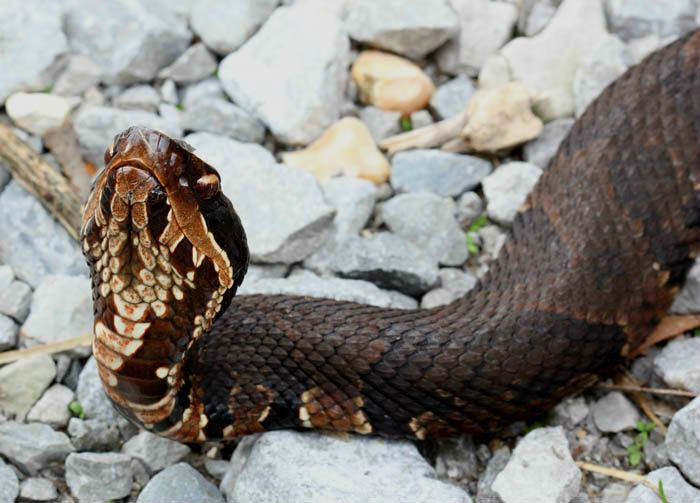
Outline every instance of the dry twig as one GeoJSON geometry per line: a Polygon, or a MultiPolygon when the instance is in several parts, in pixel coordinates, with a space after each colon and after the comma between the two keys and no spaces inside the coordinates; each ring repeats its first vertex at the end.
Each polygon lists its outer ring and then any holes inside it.
{"type": "Polygon", "coordinates": [[[83,346],[90,346],[92,339],[92,335],[86,335],[63,340],[53,343],[22,349],[4,352],[0,352],[0,365],[13,362],[25,358],[41,354],[51,354],[83,346]]]}
{"type": "Polygon", "coordinates": [[[0,154],[8,163],[15,179],[27,190],[38,198],[47,209],[66,229],[73,238],[77,240],[81,223],[81,206],[82,202],[75,189],[67,180],[50,166],[29,146],[16,136],[10,127],[0,124],[0,154]]]}

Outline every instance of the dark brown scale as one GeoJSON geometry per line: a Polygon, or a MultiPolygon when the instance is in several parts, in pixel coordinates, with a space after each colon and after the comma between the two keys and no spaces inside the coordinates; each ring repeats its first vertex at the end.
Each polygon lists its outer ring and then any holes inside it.
{"type": "Polygon", "coordinates": [[[319,299],[276,296],[244,296],[235,298],[227,311],[195,345],[186,359],[191,372],[202,376],[207,414],[219,430],[239,417],[258,399],[254,394],[238,399],[228,393],[235,386],[263,383],[278,393],[270,416],[262,423],[265,429],[299,427],[300,395],[315,386],[331,395],[344,390],[343,396],[361,395],[375,434],[415,437],[417,424],[426,429],[426,437],[491,431],[549,408],[565,396],[593,382],[595,375],[617,362],[626,343],[636,347],[666,312],[699,247],[700,165],[698,74],[699,37],[696,33],[653,55],[612,84],[577,122],[514,223],[511,236],[489,274],[464,298],[432,310],[401,311],[319,299]]]}

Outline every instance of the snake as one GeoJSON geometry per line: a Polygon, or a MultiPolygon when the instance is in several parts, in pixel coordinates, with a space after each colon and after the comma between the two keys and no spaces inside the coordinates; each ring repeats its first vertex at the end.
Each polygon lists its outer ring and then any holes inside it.
{"type": "Polygon", "coordinates": [[[153,433],[183,442],[223,440],[276,429],[321,430],[397,438],[426,439],[496,432],[515,421],[534,417],[593,383],[639,347],[667,312],[700,248],[700,33],[693,32],[648,56],[609,85],[576,121],[514,219],[501,252],[472,290],[449,304],[428,309],[398,309],[307,296],[235,294],[245,276],[250,258],[245,231],[232,203],[221,191],[221,176],[186,143],[145,127],[131,127],[119,134],[105,153],[105,167],[95,179],[82,219],[80,243],[90,269],[94,311],[93,352],[104,391],[120,414],[153,433]]]}

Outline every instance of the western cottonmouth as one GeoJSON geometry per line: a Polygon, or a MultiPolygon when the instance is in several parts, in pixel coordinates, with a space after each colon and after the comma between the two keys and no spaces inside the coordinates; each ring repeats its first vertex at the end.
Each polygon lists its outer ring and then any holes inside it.
{"type": "Polygon", "coordinates": [[[95,320],[93,349],[106,393],[126,417],[156,433],[186,442],[225,438],[279,428],[317,428],[420,439],[492,431],[512,421],[536,414],[594,381],[595,375],[639,345],[669,308],[700,245],[700,34],[696,32],[653,54],[609,86],[576,123],[513,223],[511,235],[489,273],[468,295],[448,305],[427,310],[400,310],[308,297],[255,295],[232,298],[247,269],[248,253],[244,230],[228,199],[220,192],[218,172],[196,157],[189,146],[146,128],[130,128],[119,135],[105,155],[106,169],[98,176],[84,214],[81,241],[92,274],[95,320]]]}

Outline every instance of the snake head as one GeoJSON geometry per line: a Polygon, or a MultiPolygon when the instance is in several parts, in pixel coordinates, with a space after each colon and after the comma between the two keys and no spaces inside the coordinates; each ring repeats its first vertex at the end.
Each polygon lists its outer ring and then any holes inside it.
{"type": "MultiPolygon", "coordinates": [[[[160,132],[143,127],[131,127],[116,136],[114,142],[105,152],[105,168],[96,179],[83,216],[81,240],[89,264],[99,258],[103,264],[102,270],[111,269],[101,276],[116,276],[126,268],[126,276],[143,266],[154,274],[161,272],[173,276],[173,281],[181,277],[183,285],[204,290],[208,300],[216,300],[215,313],[222,312],[228,305],[247,270],[249,255],[244,229],[230,201],[221,191],[220,175],[215,169],[196,156],[192,147],[182,141],[172,139],[160,132]],[[94,253],[98,247],[102,253],[94,253]]],[[[120,290],[118,278],[108,290],[120,290]]],[[[101,281],[101,287],[106,293],[108,281],[101,281]]]]}

